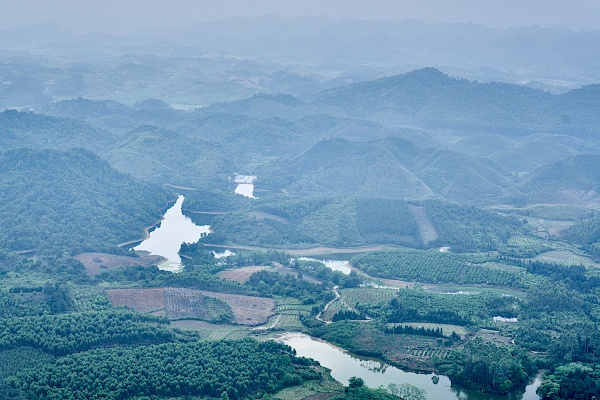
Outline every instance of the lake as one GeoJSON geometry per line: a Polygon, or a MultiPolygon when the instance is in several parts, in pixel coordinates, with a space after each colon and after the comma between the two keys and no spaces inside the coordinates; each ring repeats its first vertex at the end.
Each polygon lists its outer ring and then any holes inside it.
{"type": "Polygon", "coordinates": [[[133,249],[136,250],[146,251],[153,255],[160,255],[168,260],[159,265],[159,269],[177,272],[181,271],[181,259],[178,253],[182,243],[194,243],[198,241],[203,233],[206,234],[210,233],[210,227],[207,225],[199,226],[193,223],[191,219],[182,214],[182,204],[185,198],[180,195],[175,204],[166,211],[159,226],[148,234],[150,236],[133,249]]]}
{"type": "Polygon", "coordinates": [[[540,400],[535,391],[541,381],[538,377],[526,388],[525,392],[513,393],[507,396],[485,394],[471,390],[452,388],[448,377],[440,375],[438,384],[434,384],[431,378],[434,374],[421,374],[410,372],[406,372],[375,359],[357,356],[326,342],[314,339],[307,335],[299,333],[286,333],[280,336],[277,340],[290,346],[295,349],[298,355],[315,359],[323,366],[331,370],[332,377],[347,386],[349,378],[354,376],[362,378],[367,386],[375,388],[381,386],[387,387],[390,383],[399,384],[408,383],[425,390],[429,400],[454,400],[458,399],[471,400],[540,400]]]}

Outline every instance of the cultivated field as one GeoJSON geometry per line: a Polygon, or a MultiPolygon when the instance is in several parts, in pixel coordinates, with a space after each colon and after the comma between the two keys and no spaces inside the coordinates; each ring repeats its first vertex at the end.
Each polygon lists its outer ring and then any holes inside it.
{"type": "MultiPolygon", "coordinates": [[[[223,315],[227,316],[231,311],[226,303],[207,296],[196,290],[180,288],[164,288],[165,309],[168,319],[198,319],[208,321],[217,321],[224,319],[219,316],[223,315]]],[[[225,317],[225,321],[229,320],[225,317]]]]}
{"type": "Polygon", "coordinates": [[[178,319],[191,318],[212,320],[217,319],[220,314],[227,311],[224,307],[223,303],[230,307],[236,324],[253,326],[265,324],[274,313],[275,300],[268,298],[238,295],[178,288],[161,288],[157,289],[122,289],[106,290],[112,306],[126,306],[140,312],[151,312],[161,310],[165,310],[167,316],[172,319],[178,319]],[[221,300],[218,302],[211,302],[206,297],[221,300]]]}
{"type": "Polygon", "coordinates": [[[274,313],[275,305],[275,301],[270,298],[257,297],[222,293],[205,291],[200,291],[203,295],[216,298],[228,304],[232,310],[237,324],[253,326],[265,324],[274,313]]]}
{"type": "Polygon", "coordinates": [[[208,322],[195,320],[178,320],[170,322],[172,327],[182,329],[196,331],[202,339],[210,340],[233,339],[241,339],[247,337],[251,332],[249,328],[244,326],[224,324],[212,324],[208,322]]]}
{"type": "Polygon", "coordinates": [[[566,250],[556,250],[543,253],[541,253],[533,259],[549,263],[552,263],[570,266],[575,265],[583,265],[598,266],[590,258],[578,255],[566,250]]]}
{"type": "Polygon", "coordinates": [[[354,307],[358,304],[366,304],[371,305],[388,303],[397,295],[397,291],[393,289],[389,289],[366,287],[359,288],[343,289],[340,292],[344,302],[350,306],[354,307]]]}

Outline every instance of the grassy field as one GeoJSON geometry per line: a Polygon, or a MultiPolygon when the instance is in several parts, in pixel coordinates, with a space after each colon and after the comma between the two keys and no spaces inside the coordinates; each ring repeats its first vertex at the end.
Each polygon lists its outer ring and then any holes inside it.
{"type": "Polygon", "coordinates": [[[171,327],[187,330],[197,331],[201,339],[211,340],[230,339],[239,339],[247,337],[252,333],[249,327],[224,324],[212,324],[204,321],[188,320],[180,320],[171,322],[171,327]]]}

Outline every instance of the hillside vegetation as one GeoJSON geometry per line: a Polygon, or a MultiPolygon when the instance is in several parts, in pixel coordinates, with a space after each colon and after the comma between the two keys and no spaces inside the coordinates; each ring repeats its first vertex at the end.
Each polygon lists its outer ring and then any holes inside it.
{"type": "Polygon", "coordinates": [[[143,237],[145,228],[157,221],[171,196],[163,189],[138,181],[114,169],[106,162],[88,151],[80,149],[66,151],[18,149],[0,152],[0,214],[4,222],[0,228],[0,246],[15,251],[34,250],[39,252],[44,250],[56,254],[101,250],[117,251],[116,244],[143,237]]]}

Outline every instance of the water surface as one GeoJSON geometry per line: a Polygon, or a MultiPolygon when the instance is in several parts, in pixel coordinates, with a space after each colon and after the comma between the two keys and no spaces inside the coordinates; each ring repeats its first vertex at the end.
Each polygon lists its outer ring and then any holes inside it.
{"type": "Polygon", "coordinates": [[[253,183],[257,176],[241,175],[236,175],[235,179],[235,183],[238,183],[234,193],[242,195],[249,198],[256,199],[253,193],[254,189],[254,185],[253,183]]]}
{"type": "Polygon", "coordinates": [[[332,377],[347,386],[349,378],[354,376],[362,378],[367,386],[375,388],[381,386],[386,387],[391,383],[397,384],[408,383],[425,390],[427,400],[454,400],[458,399],[471,400],[540,400],[535,391],[541,380],[537,378],[526,388],[525,392],[515,393],[505,396],[484,394],[476,391],[453,388],[448,377],[440,375],[438,384],[434,384],[431,378],[434,374],[421,374],[403,371],[398,368],[389,365],[379,360],[356,356],[327,342],[316,340],[307,335],[299,333],[285,333],[278,338],[278,340],[293,347],[298,355],[315,359],[323,366],[331,370],[332,377]]]}
{"type": "Polygon", "coordinates": [[[199,226],[193,223],[191,219],[183,215],[181,210],[184,197],[180,195],[174,205],[166,211],[159,226],[150,233],[148,238],[141,242],[134,250],[139,250],[146,251],[153,255],[158,255],[168,259],[158,267],[161,269],[176,272],[181,271],[181,259],[178,253],[182,243],[194,243],[198,241],[203,233],[206,234],[210,233],[210,227],[207,225],[199,226]]]}

